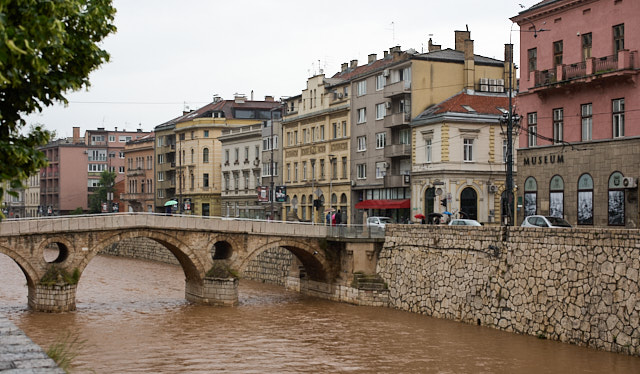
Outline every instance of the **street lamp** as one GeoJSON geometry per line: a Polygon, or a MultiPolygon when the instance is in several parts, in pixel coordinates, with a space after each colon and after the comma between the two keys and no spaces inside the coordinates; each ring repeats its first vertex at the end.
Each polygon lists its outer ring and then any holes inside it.
{"type": "Polygon", "coordinates": [[[514,125],[518,125],[520,121],[520,117],[514,113],[513,102],[513,51],[513,44],[509,43],[509,51],[506,56],[509,63],[509,76],[508,99],[509,108],[508,113],[504,113],[500,121],[507,124],[507,154],[506,160],[507,164],[506,171],[507,174],[506,179],[506,201],[507,219],[506,226],[514,226],[513,212],[514,208],[514,201],[513,190],[514,186],[513,179],[513,131],[514,125]]]}
{"type": "Polygon", "coordinates": [[[332,206],[332,188],[333,174],[335,169],[333,162],[336,158],[337,157],[333,154],[330,154],[328,155],[331,167],[330,176],[330,194],[329,192],[330,205],[329,203],[330,211],[333,207],[332,206]]]}

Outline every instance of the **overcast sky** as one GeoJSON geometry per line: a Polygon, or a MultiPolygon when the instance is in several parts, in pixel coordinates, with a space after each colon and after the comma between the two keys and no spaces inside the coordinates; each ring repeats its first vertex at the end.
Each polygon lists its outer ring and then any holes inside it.
{"type": "MultiPolygon", "coordinates": [[[[265,95],[280,97],[297,95],[305,88],[306,80],[322,69],[328,77],[339,71],[341,63],[356,59],[362,64],[366,63],[368,54],[375,53],[381,59],[384,50],[399,44],[403,50],[413,48],[419,52],[426,51],[429,38],[444,48],[454,48],[454,30],[464,30],[468,25],[476,54],[503,60],[504,44],[509,42],[512,25],[510,18],[522,10],[520,4],[529,7],[540,0],[444,0],[410,0],[397,2],[374,0],[327,0],[314,2],[301,0],[256,1],[174,0],[113,0],[117,11],[115,21],[118,31],[104,41],[103,46],[111,55],[111,61],[90,75],[91,87],[87,90],[67,94],[70,104],[66,108],[61,105],[49,107],[39,114],[27,117],[27,124],[39,123],[56,132],[58,137],[72,136],[72,126],[81,126],[81,132],[99,127],[151,131],[155,126],[180,115],[185,106],[194,109],[211,102],[214,94],[230,100],[236,92],[262,100],[265,95]]],[[[516,49],[515,61],[518,65],[518,25],[513,25],[512,41],[516,49]]]]}

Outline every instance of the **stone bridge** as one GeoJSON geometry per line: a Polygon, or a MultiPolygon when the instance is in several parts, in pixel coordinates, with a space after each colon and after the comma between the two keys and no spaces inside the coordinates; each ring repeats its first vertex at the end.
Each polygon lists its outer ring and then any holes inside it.
{"type": "Polygon", "coordinates": [[[251,260],[267,249],[275,247],[285,248],[295,255],[304,267],[307,280],[321,288],[339,284],[347,285],[354,272],[375,272],[375,252],[380,250],[383,239],[369,239],[336,237],[331,232],[334,228],[324,226],[278,222],[235,220],[208,217],[170,216],[133,213],[101,215],[7,221],[0,223],[0,252],[10,257],[19,265],[27,279],[29,307],[39,311],[69,311],[75,309],[76,286],[89,262],[102,250],[122,240],[145,237],[163,245],[177,258],[185,274],[185,298],[192,302],[214,305],[235,305],[238,300],[238,278],[230,275],[241,274],[251,260]]]}

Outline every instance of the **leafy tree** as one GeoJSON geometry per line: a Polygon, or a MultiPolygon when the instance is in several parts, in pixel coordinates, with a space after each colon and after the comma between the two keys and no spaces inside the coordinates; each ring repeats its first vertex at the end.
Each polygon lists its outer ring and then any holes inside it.
{"type": "MultiPolygon", "coordinates": [[[[10,188],[21,188],[23,180],[47,165],[46,156],[36,148],[46,144],[53,134],[39,125],[32,127],[26,135],[20,132],[26,123],[23,117],[58,102],[69,103],[64,96],[67,92],[89,86],[89,74],[109,59],[109,54],[99,47],[99,43],[117,28],[112,24],[115,12],[110,0],[0,0],[0,181],[8,181],[10,188]]],[[[5,189],[0,183],[0,200],[5,189]]]]}
{"type": "Polygon", "coordinates": [[[90,195],[89,204],[89,209],[90,213],[102,213],[102,203],[108,201],[108,193],[113,193],[115,188],[114,188],[116,176],[116,173],[106,170],[101,173],[101,177],[99,182],[99,186],[94,193],[90,195]]]}

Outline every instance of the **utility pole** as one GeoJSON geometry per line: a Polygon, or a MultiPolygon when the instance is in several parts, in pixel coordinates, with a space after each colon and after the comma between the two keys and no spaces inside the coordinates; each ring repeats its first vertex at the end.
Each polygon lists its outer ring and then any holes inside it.
{"type": "Polygon", "coordinates": [[[509,73],[508,104],[509,105],[508,118],[503,118],[503,122],[507,122],[507,164],[506,171],[507,175],[506,182],[506,200],[507,219],[506,226],[514,226],[514,198],[513,167],[513,127],[519,123],[520,119],[514,112],[513,107],[513,44],[510,43],[508,50],[507,57],[509,64],[509,73]]]}

